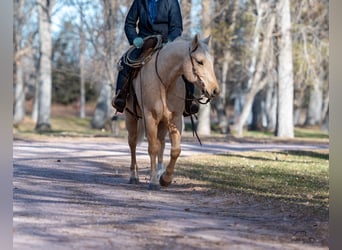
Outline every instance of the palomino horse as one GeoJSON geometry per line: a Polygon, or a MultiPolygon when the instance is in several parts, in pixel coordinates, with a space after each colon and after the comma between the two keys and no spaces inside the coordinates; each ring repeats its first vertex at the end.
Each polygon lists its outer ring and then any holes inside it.
{"type": "Polygon", "coordinates": [[[141,69],[139,73],[132,83],[137,98],[138,106],[137,114],[143,118],[138,120],[136,115],[132,113],[134,102],[132,95],[128,99],[125,113],[126,125],[128,132],[128,141],[131,153],[131,167],[130,183],[135,184],[139,182],[138,172],[138,168],[136,160],[136,145],[143,139],[145,133],[148,141],[148,151],[150,158],[151,169],[150,176],[149,189],[156,190],[160,189],[160,186],[167,186],[171,183],[176,161],[181,152],[182,115],[185,103],[185,85],[182,76],[195,85],[207,98],[211,99],[219,94],[219,86],[214,72],[213,63],[213,58],[209,51],[208,45],[210,37],[200,41],[197,34],[192,41],[179,38],[167,44],[160,50],[152,56],[151,60],[146,63],[141,69]],[[165,146],[165,137],[168,131],[171,145],[170,161],[165,169],[163,165],[163,154],[165,146]]]}

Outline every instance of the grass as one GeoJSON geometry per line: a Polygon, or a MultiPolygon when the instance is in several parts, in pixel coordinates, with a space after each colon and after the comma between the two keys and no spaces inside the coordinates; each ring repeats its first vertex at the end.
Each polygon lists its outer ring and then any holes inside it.
{"type": "MultiPolygon", "coordinates": [[[[199,156],[179,159],[177,173],[186,177],[204,182],[210,187],[247,193],[261,197],[276,198],[289,202],[306,203],[314,205],[319,205],[328,206],[328,180],[329,150],[322,150],[320,151],[300,151],[278,152],[254,152],[232,153],[224,155],[206,156],[199,156]]],[[[34,122],[28,118],[21,124],[15,128],[15,133],[23,135],[29,138],[41,135],[44,136],[78,136],[85,137],[108,136],[113,136],[109,123],[106,130],[95,130],[90,127],[91,118],[82,119],[74,116],[60,117],[62,116],[55,116],[51,118],[51,124],[52,130],[39,134],[34,130],[35,126],[34,122]]],[[[296,141],[329,142],[328,134],[315,129],[295,128],[296,141]]],[[[247,131],[244,138],[238,141],[240,143],[252,139],[256,141],[267,139],[267,143],[277,139],[271,133],[263,132],[253,132],[247,131]]],[[[120,132],[119,136],[125,136],[124,121],[119,120],[120,132]]],[[[222,140],[228,141],[230,140],[220,134],[222,140]]]]}
{"type": "Polygon", "coordinates": [[[35,131],[35,123],[31,119],[27,118],[20,124],[15,127],[15,133],[30,137],[38,135],[55,136],[80,136],[84,137],[91,136],[111,136],[112,132],[110,126],[110,124],[106,124],[106,129],[99,130],[97,129],[92,129],[90,125],[91,121],[91,118],[67,117],[63,117],[58,116],[54,117],[51,117],[51,130],[42,132],[39,133],[35,131]]]}
{"type": "MultiPolygon", "coordinates": [[[[294,132],[295,140],[303,140],[307,141],[308,140],[312,140],[326,142],[329,140],[329,134],[326,132],[321,131],[319,128],[305,128],[295,127],[294,132]]],[[[245,131],[244,133],[245,137],[250,137],[262,139],[274,139],[275,137],[273,132],[263,131],[245,131]]]]}
{"type": "Polygon", "coordinates": [[[328,150],[321,150],[319,151],[300,151],[278,152],[254,152],[232,153],[221,155],[210,156],[206,155],[180,159],[178,163],[177,174],[192,179],[198,180],[205,183],[209,187],[227,191],[239,192],[263,198],[280,200],[287,203],[301,204],[320,207],[328,207],[329,187],[329,178],[328,174],[329,162],[329,155],[328,150]]]}
{"type": "MultiPolygon", "coordinates": [[[[208,189],[217,190],[229,193],[233,192],[238,193],[258,199],[281,205],[296,213],[300,211],[304,214],[320,217],[324,221],[328,217],[329,199],[329,150],[309,151],[265,152],[237,152],[220,155],[206,155],[190,157],[180,157],[177,163],[176,175],[203,183],[208,189]]],[[[39,134],[34,131],[35,123],[27,117],[21,125],[14,127],[14,133],[29,139],[34,139],[40,136],[77,136],[82,137],[113,136],[109,123],[106,130],[95,130],[90,127],[91,118],[82,119],[75,117],[69,117],[53,116],[51,120],[52,131],[39,134]]],[[[245,138],[236,138],[232,135],[227,136],[218,134],[205,139],[224,141],[234,143],[254,142],[273,143],[285,143],[289,141],[278,139],[268,132],[259,132],[245,131],[245,138]]],[[[329,135],[313,128],[295,128],[295,139],[289,140],[291,142],[307,142],[329,143],[329,135]]],[[[124,120],[119,120],[120,137],[128,135],[124,125],[124,120]]],[[[189,131],[187,137],[195,141],[189,131]]]]}
{"type": "Polygon", "coordinates": [[[315,139],[329,139],[329,134],[325,132],[320,131],[322,130],[311,128],[313,129],[305,128],[296,128],[295,131],[295,137],[298,138],[315,139]]]}

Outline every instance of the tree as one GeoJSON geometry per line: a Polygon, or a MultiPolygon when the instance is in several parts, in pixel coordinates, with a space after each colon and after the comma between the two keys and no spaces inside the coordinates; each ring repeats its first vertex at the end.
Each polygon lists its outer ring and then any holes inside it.
{"type": "MultiPolygon", "coordinates": [[[[200,105],[198,124],[197,130],[199,135],[210,135],[211,131],[210,109],[210,103],[208,103],[204,105],[200,105]]],[[[211,26],[211,14],[212,10],[211,5],[211,0],[202,0],[202,33],[204,37],[210,35],[211,29],[210,24],[211,26]]]]}
{"type": "Polygon", "coordinates": [[[109,91],[108,86],[112,86],[112,90],[110,91],[110,95],[106,95],[109,101],[103,101],[104,96],[100,94],[91,124],[92,128],[103,128],[103,126],[110,117],[113,112],[113,109],[111,105],[111,98],[114,96],[112,91],[116,86],[116,82],[117,70],[116,63],[122,55],[128,48],[129,45],[124,34],[124,22],[126,14],[128,10],[127,3],[126,1],[120,2],[112,0],[110,1],[102,0],[102,14],[103,24],[100,30],[101,31],[97,40],[93,40],[93,45],[96,52],[97,60],[101,66],[103,78],[100,83],[101,92],[102,94],[104,90],[109,91]]]}
{"type": "Polygon", "coordinates": [[[278,41],[279,52],[278,61],[278,99],[277,120],[277,124],[275,133],[277,137],[281,137],[294,138],[293,107],[293,70],[292,51],[291,28],[290,8],[290,4],[289,0],[280,0],[279,4],[278,15],[279,38],[278,41]]]}
{"type": "Polygon", "coordinates": [[[86,102],[85,79],[84,71],[85,57],[84,52],[85,54],[85,32],[83,26],[85,19],[84,7],[82,3],[81,3],[77,6],[79,6],[80,18],[79,35],[80,35],[79,56],[80,76],[80,118],[85,118],[85,106],[86,102]]]}
{"type": "MultiPolygon", "coordinates": [[[[251,67],[255,68],[251,79],[249,88],[245,97],[245,102],[241,113],[238,119],[237,126],[237,131],[239,136],[243,136],[243,127],[246,122],[251,110],[253,102],[255,97],[259,92],[262,89],[266,86],[268,80],[267,75],[271,71],[272,67],[273,58],[268,58],[267,55],[271,55],[273,54],[268,52],[272,41],[272,34],[274,29],[275,23],[275,17],[272,13],[268,20],[267,25],[265,29],[264,40],[262,44],[262,48],[261,48],[258,62],[251,67]]],[[[254,64],[253,60],[257,60],[253,58],[252,63],[254,64]]]]}
{"type": "Polygon", "coordinates": [[[15,92],[14,101],[14,114],[13,121],[15,125],[20,122],[24,119],[25,113],[25,99],[24,84],[23,80],[21,60],[22,58],[21,47],[20,45],[22,41],[22,29],[24,21],[24,15],[23,9],[26,1],[15,0],[14,3],[14,33],[13,31],[14,39],[13,37],[14,45],[14,63],[13,67],[14,71],[14,88],[15,92]]]}
{"type": "Polygon", "coordinates": [[[52,87],[51,70],[51,54],[52,50],[51,27],[51,18],[50,20],[51,13],[51,9],[53,5],[53,1],[45,0],[37,0],[39,24],[40,50],[39,75],[39,81],[38,104],[38,119],[36,125],[36,130],[41,131],[50,130],[51,128],[50,122],[51,110],[51,91],[52,87]]]}
{"type": "Polygon", "coordinates": [[[111,101],[110,101],[112,96],[111,93],[111,84],[103,84],[100,92],[99,99],[98,97],[96,108],[93,117],[91,121],[91,127],[97,129],[101,129],[105,128],[105,127],[107,120],[111,113],[111,101]]]}
{"type": "Polygon", "coordinates": [[[235,62],[234,54],[237,50],[234,46],[237,40],[238,24],[237,26],[238,15],[240,8],[239,0],[235,0],[228,3],[225,1],[215,1],[215,8],[212,16],[211,33],[213,37],[212,42],[212,48],[214,49],[215,57],[215,67],[217,74],[220,78],[220,94],[213,103],[213,107],[216,111],[217,115],[218,125],[221,133],[229,133],[229,125],[227,109],[229,102],[229,97],[231,73],[235,62]]]}
{"type": "Polygon", "coordinates": [[[13,123],[16,124],[22,122],[25,116],[25,74],[25,60],[28,56],[32,54],[32,48],[31,44],[35,33],[34,27],[33,30],[28,28],[30,24],[29,20],[34,8],[33,4],[28,1],[23,1],[15,0],[14,3],[14,21],[13,19],[14,30],[13,34],[14,54],[13,72],[14,76],[14,98],[13,119],[13,123]]]}
{"type": "Polygon", "coordinates": [[[320,1],[291,1],[292,26],[294,73],[294,121],[295,125],[319,125],[326,116],[329,101],[328,94],[329,87],[328,78],[328,69],[327,65],[329,53],[329,19],[328,12],[329,0],[324,0],[320,1]]]}

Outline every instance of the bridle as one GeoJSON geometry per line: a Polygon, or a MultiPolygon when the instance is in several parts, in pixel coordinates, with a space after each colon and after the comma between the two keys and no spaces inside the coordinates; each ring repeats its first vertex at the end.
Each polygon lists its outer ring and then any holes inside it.
{"type": "MultiPolygon", "coordinates": [[[[195,77],[199,83],[200,82],[202,85],[203,83],[195,68],[194,61],[193,63],[193,58],[191,54],[197,49],[197,47],[192,50],[191,50],[190,46],[188,52],[189,55],[192,68],[192,72],[195,77]]],[[[205,93],[202,89],[202,93],[207,97],[206,101],[201,101],[205,98],[202,96],[198,98],[186,99],[188,100],[192,100],[196,101],[201,104],[206,104],[211,101],[211,99],[207,93],[205,93]]],[[[163,47],[159,48],[156,55],[155,66],[155,70],[159,80],[164,86],[166,86],[163,81],[158,71],[158,66],[157,68],[159,53],[162,49],[162,48],[163,47]]],[[[183,80],[195,85],[196,83],[189,80],[183,75],[182,76],[183,80]]]]}
{"type": "MultiPolygon", "coordinates": [[[[198,83],[199,81],[201,85],[204,85],[203,82],[197,72],[194,65],[193,58],[191,54],[196,50],[198,46],[193,49],[192,51],[190,47],[189,48],[189,55],[192,67],[192,72],[195,77],[197,80],[198,83]]],[[[211,99],[207,93],[202,90],[202,94],[204,94],[207,98],[207,100],[203,102],[202,103],[203,97],[195,98],[196,101],[201,104],[206,104],[211,101],[211,99]]],[[[190,82],[195,85],[195,82],[193,82],[189,81],[183,74],[182,78],[183,77],[189,82],[190,82]]]]}
{"type": "MultiPolygon", "coordinates": [[[[192,67],[192,72],[195,77],[197,80],[198,81],[203,84],[203,83],[200,77],[196,71],[195,66],[193,60],[193,58],[191,54],[196,50],[198,46],[192,50],[191,49],[189,46],[189,55],[192,67]]],[[[158,71],[158,66],[157,68],[158,62],[159,54],[162,49],[162,47],[158,49],[156,56],[155,63],[155,67],[156,75],[158,76],[159,80],[164,87],[166,87],[166,86],[161,77],[158,71]]],[[[192,127],[193,134],[195,137],[195,134],[198,141],[199,141],[200,145],[202,145],[201,141],[197,133],[197,131],[196,127],[194,123],[193,117],[194,115],[197,120],[197,116],[194,114],[195,115],[190,114],[190,118],[192,127]]],[[[211,101],[211,98],[207,96],[209,95],[204,93],[207,97],[207,100],[203,102],[203,98],[202,96],[198,98],[185,98],[185,100],[189,100],[198,102],[200,104],[206,104],[211,101]]],[[[190,83],[195,85],[195,82],[190,81],[183,75],[182,74],[183,81],[186,82],[190,82],[190,83]]],[[[203,89],[202,92],[204,92],[203,89]]]]}

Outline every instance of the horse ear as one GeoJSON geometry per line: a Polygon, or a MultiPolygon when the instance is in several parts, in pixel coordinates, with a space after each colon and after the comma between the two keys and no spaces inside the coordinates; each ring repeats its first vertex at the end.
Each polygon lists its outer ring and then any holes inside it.
{"type": "Polygon", "coordinates": [[[202,42],[208,45],[209,45],[209,42],[211,38],[211,35],[209,35],[209,36],[202,40],[202,42]]]}
{"type": "Polygon", "coordinates": [[[191,50],[192,52],[196,50],[198,46],[199,41],[198,34],[196,34],[192,42],[192,46],[191,50]]]}

